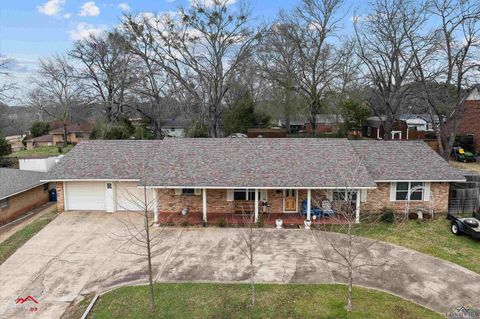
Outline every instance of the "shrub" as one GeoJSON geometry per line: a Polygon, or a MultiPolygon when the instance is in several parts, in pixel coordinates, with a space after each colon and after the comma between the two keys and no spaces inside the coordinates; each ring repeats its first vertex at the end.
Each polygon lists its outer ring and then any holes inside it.
{"type": "Polygon", "coordinates": [[[184,227],[188,227],[191,226],[187,219],[184,219],[180,224],[180,226],[184,227]]]}
{"type": "Polygon", "coordinates": [[[395,214],[393,210],[393,209],[385,207],[381,209],[380,213],[381,213],[380,217],[380,221],[386,223],[393,223],[395,220],[395,214]]]}
{"type": "Polygon", "coordinates": [[[31,124],[30,131],[33,138],[49,134],[50,128],[50,126],[48,122],[38,121],[36,121],[31,124]]]}
{"type": "Polygon", "coordinates": [[[224,219],[223,217],[219,219],[217,223],[217,226],[222,228],[227,227],[227,220],[226,222],[225,217],[224,219]]]}

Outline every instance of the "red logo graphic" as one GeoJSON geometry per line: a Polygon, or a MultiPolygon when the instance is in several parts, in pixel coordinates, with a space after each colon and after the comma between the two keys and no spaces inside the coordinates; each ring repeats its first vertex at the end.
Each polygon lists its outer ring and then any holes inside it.
{"type": "Polygon", "coordinates": [[[19,298],[15,300],[16,304],[22,304],[29,300],[37,304],[38,304],[38,302],[35,298],[30,295],[25,298],[19,298]]]}

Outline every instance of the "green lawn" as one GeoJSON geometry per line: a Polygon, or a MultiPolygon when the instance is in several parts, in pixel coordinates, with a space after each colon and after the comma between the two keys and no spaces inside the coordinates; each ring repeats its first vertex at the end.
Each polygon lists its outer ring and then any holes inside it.
{"type": "Polygon", "coordinates": [[[51,212],[45,215],[34,221],[18,231],[10,237],[0,244],[0,265],[9,257],[19,248],[41,230],[57,216],[56,210],[54,208],[51,212]]]}
{"type": "Polygon", "coordinates": [[[68,153],[73,147],[73,145],[68,145],[65,147],[60,147],[62,151],[60,154],[59,150],[59,146],[50,146],[40,147],[30,150],[25,150],[17,152],[12,153],[7,157],[18,158],[34,157],[39,156],[55,156],[68,153]]]}
{"type": "MultiPolygon", "coordinates": [[[[347,287],[342,285],[304,285],[282,284],[257,284],[257,302],[255,307],[250,307],[250,286],[246,284],[213,284],[195,283],[169,284],[164,283],[155,285],[156,302],[157,310],[152,316],[148,312],[148,286],[136,286],[120,288],[101,296],[97,301],[88,318],[105,319],[112,318],[245,318],[371,318],[387,319],[442,318],[439,314],[398,297],[377,291],[356,287],[354,291],[354,310],[351,314],[345,310],[347,287]]],[[[88,302],[84,302],[82,306],[86,307],[88,302]]]]}
{"type": "Polygon", "coordinates": [[[450,228],[450,222],[443,217],[436,220],[423,222],[412,220],[407,221],[396,228],[396,227],[390,224],[376,224],[373,226],[366,224],[360,225],[356,234],[396,244],[455,263],[468,269],[480,274],[480,241],[474,239],[465,235],[461,236],[456,236],[451,233],[450,228]]]}

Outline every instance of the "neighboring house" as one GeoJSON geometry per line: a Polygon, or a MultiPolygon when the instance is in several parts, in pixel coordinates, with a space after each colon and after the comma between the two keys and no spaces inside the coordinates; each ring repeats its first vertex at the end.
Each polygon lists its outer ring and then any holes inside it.
{"type": "MultiPolygon", "coordinates": [[[[334,114],[318,114],[316,117],[316,129],[317,133],[334,133],[338,131],[340,127],[344,122],[344,118],[340,115],[334,114]]],[[[290,121],[290,133],[297,133],[301,131],[306,131],[310,133],[313,133],[312,125],[308,119],[304,116],[294,116],[290,121]]],[[[285,128],[286,126],[286,120],[281,118],[278,122],[279,126],[285,128]]]]}
{"type": "Polygon", "coordinates": [[[473,138],[473,146],[476,151],[480,151],[480,93],[479,86],[477,86],[472,88],[472,89],[468,96],[463,100],[463,104],[460,110],[461,114],[459,118],[457,129],[457,134],[467,135],[471,135],[473,138]]]}
{"type": "Polygon", "coordinates": [[[16,152],[21,151],[25,149],[23,142],[22,142],[26,135],[15,135],[11,136],[6,136],[5,138],[7,142],[10,146],[12,152],[16,152]]]}
{"type": "Polygon", "coordinates": [[[408,127],[410,131],[414,130],[415,131],[434,131],[434,128],[439,125],[440,122],[438,116],[432,116],[429,114],[403,114],[399,116],[399,119],[406,122],[408,127]]]}
{"type": "Polygon", "coordinates": [[[180,119],[176,119],[175,118],[171,119],[168,119],[162,122],[162,130],[165,136],[170,137],[185,137],[186,135],[186,129],[187,129],[189,125],[189,121],[180,119]]]}
{"type": "Polygon", "coordinates": [[[287,136],[287,132],[285,129],[279,128],[249,128],[247,131],[247,137],[250,138],[284,138],[287,136]]]}
{"type": "Polygon", "coordinates": [[[39,181],[46,176],[42,173],[5,168],[0,168],[0,225],[3,225],[16,219],[30,210],[36,207],[43,205],[49,201],[49,183],[39,181]]]}
{"type": "Polygon", "coordinates": [[[148,186],[148,200],[155,214],[179,214],[182,209],[201,214],[205,223],[211,214],[233,214],[241,212],[245,204],[257,215],[262,202],[267,202],[271,214],[297,214],[304,200],[318,206],[325,199],[334,202],[344,196],[346,188],[356,194],[354,201],[358,221],[362,214],[377,213],[384,207],[390,207],[400,214],[404,210],[407,192],[417,186],[423,187],[412,193],[410,207],[415,208],[420,207],[440,213],[448,212],[449,182],[464,182],[465,178],[445,162],[442,158],[422,141],[391,141],[296,138],[272,139],[191,139],[187,138],[149,141],[91,141],[81,142],[56,165],[45,180],[57,183],[58,210],[103,211],[107,212],[141,210],[142,205],[132,202],[132,198],[143,196],[141,185],[148,186]],[[145,177],[139,176],[139,171],[146,172],[145,177]],[[146,170],[139,169],[146,166],[146,170]]]}
{"type": "MultiPolygon", "coordinates": [[[[368,118],[365,124],[362,128],[362,136],[367,137],[374,139],[385,139],[385,132],[384,123],[386,119],[386,116],[377,117],[379,116],[373,116],[368,118]]],[[[409,138],[408,131],[408,126],[406,122],[401,120],[396,120],[393,125],[390,140],[405,140],[409,138]]]]}
{"type": "MultiPolygon", "coordinates": [[[[63,144],[64,140],[64,128],[62,127],[50,131],[49,134],[26,140],[27,148],[29,150],[39,147],[50,146],[55,145],[59,145],[63,144]]],[[[87,140],[89,139],[93,129],[93,124],[89,123],[75,123],[67,125],[66,129],[67,135],[67,143],[75,144],[82,140],[87,140]]]]}
{"type": "MultiPolygon", "coordinates": [[[[344,122],[344,118],[340,115],[332,114],[318,114],[316,117],[316,133],[334,133],[338,131],[340,127],[344,122]]],[[[312,125],[309,121],[305,121],[305,128],[307,132],[313,133],[312,125]]]]}

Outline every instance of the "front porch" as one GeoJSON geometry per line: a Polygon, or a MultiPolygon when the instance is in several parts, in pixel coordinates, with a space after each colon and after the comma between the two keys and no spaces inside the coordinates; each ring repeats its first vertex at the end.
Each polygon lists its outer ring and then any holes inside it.
{"type": "Polygon", "coordinates": [[[360,222],[360,212],[361,190],[329,189],[227,189],[171,188],[169,189],[160,189],[155,192],[157,205],[156,220],[161,224],[205,225],[209,224],[222,226],[231,225],[243,225],[252,221],[259,222],[265,225],[275,225],[277,219],[281,219],[285,227],[304,225],[305,220],[311,221],[313,225],[326,224],[337,224],[346,223],[347,219],[336,204],[345,203],[346,197],[350,203],[351,211],[356,222],[360,222]]]}
{"type": "MultiPolygon", "coordinates": [[[[164,212],[159,214],[158,221],[160,225],[191,226],[203,226],[203,214],[200,212],[192,212],[184,216],[180,213],[168,213],[164,212]]],[[[259,220],[265,227],[275,227],[276,219],[282,219],[284,228],[296,228],[304,226],[305,217],[304,217],[297,213],[260,213],[259,220]]],[[[250,214],[222,213],[208,214],[208,224],[213,226],[226,227],[239,227],[250,222],[252,218],[250,214]]],[[[346,224],[346,219],[339,216],[335,216],[333,217],[323,217],[312,220],[312,225],[346,224]]]]}

